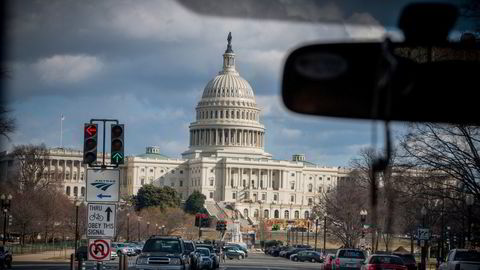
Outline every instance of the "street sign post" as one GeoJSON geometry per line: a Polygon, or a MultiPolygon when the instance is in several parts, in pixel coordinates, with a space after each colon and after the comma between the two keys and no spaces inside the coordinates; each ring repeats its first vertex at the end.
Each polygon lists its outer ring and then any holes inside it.
{"type": "Polygon", "coordinates": [[[93,261],[109,261],[111,258],[111,240],[109,239],[89,239],[88,250],[88,260],[93,261]]]}
{"type": "Polygon", "coordinates": [[[119,200],[120,171],[117,169],[87,169],[86,186],[86,202],[118,202],[119,200]]]}
{"type": "Polygon", "coordinates": [[[116,204],[109,204],[89,203],[87,207],[87,237],[100,238],[113,238],[115,234],[115,226],[116,208],[116,204]]]}

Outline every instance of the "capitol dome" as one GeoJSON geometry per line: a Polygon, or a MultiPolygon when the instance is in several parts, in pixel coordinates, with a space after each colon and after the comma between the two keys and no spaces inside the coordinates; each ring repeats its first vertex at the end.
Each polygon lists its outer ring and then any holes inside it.
{"type": "Polygon", "coordinates": [[[208,82],[204,89],[203,95],[196,108],[196,121],[190,124],[190,140],[189,149],[181,155],[185,158],[196,158],[204,156],[217,156],[261,158],[271,158],[270,154],[264,152],[265,127],[260,123],[260,110],[256,104],[253,90],[249,83],[238,73],[235,67],[235,54],[232,48],[232,36],[229,32],[227,48],[223,56],[223,68],[213,79],[208,82]]]}

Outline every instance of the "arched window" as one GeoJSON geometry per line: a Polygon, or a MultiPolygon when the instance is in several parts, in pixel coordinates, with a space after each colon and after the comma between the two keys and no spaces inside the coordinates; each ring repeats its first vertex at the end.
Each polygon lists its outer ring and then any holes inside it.
{"type": "Polygon", "coordinates": [[[215,118],[218,118],[218,111],[215,111],[215,118]]]}
{"type": "Polygon", "coordinates": [[[243,179],[243,187],[246,187],[246,181],[247,180],[243,179]]]}
{"type": "Polygon", "coordinates": [[[210,111],[210,119],[214,118],[213,117],[213,111],[210,111]]]}
{"type": "Polygon", "coordinates": [[[220,118],[223,118],[223,111],[220,111],[220,118]]]}
{"type": "Polygon", "coordinates": [[[268,219],[269,217],[269,211],[270,210],[266,209],[264,211],[264,218],[268,219]]]}
{"type": "Polygon", "coordinates": [[[231,111],[231,118],[234,119],[235,117],[235,115],[234,111],[231,111]]]}
{"type": "Polygon", "coordinates": [[[81,196],[84,197],[85,195],[85,187],[81,187],[81,196]]]}
{"type": "Polygon", "coordinates": [[[308,198],[308,205],[313,205],[313,198],[308,198]]]}
{"type": "Polygon", "coordinates": [[[234,181],[235,180],[231,179],[231,187],[234,187],[234,181]]]}
{"type": "Polygon", "coordinates": [[[73,194],[76,198],[78,195],[78,187],[74,187],[73,194]]]}
{"type": "Polygon", "coordinates": [[[310,184],[308,186],[308,192],[312,192],[313,190],[313,186],[314,185],[310,184]]]}
{"type": "Polygon", "coordinates": [[[289,212],[290,211],[286,210],[284,212],[284,217],[285,219],[289,219],[289,212]]]}
{"type": "Polygon", "coordinates": [[[71,190],[70,186],[67,186],[66,189],[66,195],[69,196],[70,196],[71,190]]]}
{"type": "Polygon", "coordinates": [[[299,219],[300,218],[299,211],[295,211],[295,219],[299,219]]]}
{"type": "Polygon", "coordinates": [[[245,113],[246,112],[242,111],[242,119],[245,119],[245,113]]]}
{"type": "Polygon", "coordinates": [[[305,211],[304,216],[305,219],[309,219],[309,211],[305,211]]]}
{"type": "Polygon", "coordinates": [[[236,113],[236,118],[239,119],[240,117],[240,113],[238,110],[236,113]]]}
{"type": "Polygon", "coordinates": [[[227,119],[228,117],[229,119],[229,111],[227,110],[225,114],[227,119]]]}
{"type": "Polygon", "coordinates": [[[274,212],[274,218],[279,218],[279,212],[280,211],[276,210],[274,212]]]}
{"type": "Polygon", "coordinates": [[[258,209],[255,209],[254,212],[254,217],[257,218],[258,218],[259,213],[258,209]]]}
{"type": "Polygon", "coordinates": [[[244,212],[244,218],[247,218],[248,216],[248,209],[244,209],[243,214],[244,212]]]}

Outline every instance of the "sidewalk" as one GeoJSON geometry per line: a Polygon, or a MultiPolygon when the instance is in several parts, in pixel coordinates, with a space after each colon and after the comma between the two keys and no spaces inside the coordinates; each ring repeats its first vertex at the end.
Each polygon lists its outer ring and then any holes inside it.
{"type": "Polygon", "coordinates": [[[38,253],[17,255],[13,254],[13,261],[24,261],[37,262],[41,261],[43,262],[47,261],[62,262],[69,262],[70,258],[70,254],[71,254],[75,251],[72,249],[66,249],[68,250],[56,251],[47,251],[38,253]],[[66,253],[66,258],[65,256],[66,253]]]}

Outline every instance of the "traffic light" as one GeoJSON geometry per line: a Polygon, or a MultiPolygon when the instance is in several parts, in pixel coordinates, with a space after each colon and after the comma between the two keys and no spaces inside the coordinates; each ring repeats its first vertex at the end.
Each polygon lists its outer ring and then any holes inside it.
{"type": "Polygon", "coordinates": [[[124,164],[124,125],[122,124],[113,124],[111,127],[111,164],[124,164]]]}
{"type": "Polygon", "coordinates": [[[98,125],[96,124],[85,123],[84,126],[84,147],[83,160],[83,164],[90,164],[94,163],[97,159],[97,135],[98,125]]]}

